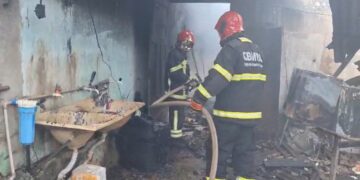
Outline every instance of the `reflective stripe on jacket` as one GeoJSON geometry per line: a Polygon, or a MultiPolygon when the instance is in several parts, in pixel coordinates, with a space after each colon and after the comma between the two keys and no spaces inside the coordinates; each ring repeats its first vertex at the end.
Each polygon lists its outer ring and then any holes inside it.
{"type": "MultiPolygon", "coordinates": [[[[169,54],[166,66],[166,71],[168,79],[169,90],[175,89],[176,88],[182,85],[188,81],[190,75],[190,71],[187,59],[186,53],[177,48],[173,48],[169,54]]],[[[172,98],[180,100],[184,100],[187,99],[187,94],[186,90],[183,90],[171,96],[172,98]]]]}
{"type": "Polygon", "coordinates": [[[216,59],[213,68],[209,71],[209,75],[205,78],[204,82],[200,84],[194,95],[193,100],[203,105],[211,97],[216,96],[216,100],[213,112],[213,115],[217,117],[235,120],[248,121],[261,119],[263,114],[261,106],[262,96],[264,89],[264,84],[267,80],[267,76],[264,69],[264,62],[262,54],[258,46],[249,39],[245,37],[235,37],[228,41],[221,50],[216,59]]]}

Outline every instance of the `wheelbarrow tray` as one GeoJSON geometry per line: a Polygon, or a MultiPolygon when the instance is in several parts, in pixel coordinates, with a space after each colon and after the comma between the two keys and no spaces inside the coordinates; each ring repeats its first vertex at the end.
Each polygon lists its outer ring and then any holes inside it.
{"type": "Polygon", "coordinates": [[[96,107],[94,101],[91,99],[85,99],[87,100],[80,101],[68,106],[65,106],[58,109],[44,112],[41,112],[36,115],[36,124],[48,127],[49,128],[62,128],[78,130],[95,132],[96,131],[107,132],[111,130],[119,128],[126,124],[130,118],[132,114],[141,108],[145,104],[140,102],[118,101],[111,102],[111,106],[108,110],[104,111],[104,109],[100,107],[96,107]]]}

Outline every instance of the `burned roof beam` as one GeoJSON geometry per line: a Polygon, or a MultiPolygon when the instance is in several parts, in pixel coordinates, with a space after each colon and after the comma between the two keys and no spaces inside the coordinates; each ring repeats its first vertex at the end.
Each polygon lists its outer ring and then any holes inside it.
{"type": "Polygon", "coordinates": [[[360,9],[360,1],[356,0],[343,1],[333,0],[329,0],[330,6],[332,12],[333,26],[333,38],[331,42],[328,47],[330,49],[334,49],[335,62],[341,62],[343,67],[340,68],[337,73],[338,74],[345,68],[347,64],[352,58],[360,48],[360,14],[358,13],[360,9]]]}
{"type": "Polygon", "coordinates": [[[264,161],[265,168],[266,167],[273,167],[271,168],[280,167],[288,167],[301,168],[306,167],[310,168],[315,167],[314,163],[310,162],[309,160],[293,159],[271,159],[264,161]]]}

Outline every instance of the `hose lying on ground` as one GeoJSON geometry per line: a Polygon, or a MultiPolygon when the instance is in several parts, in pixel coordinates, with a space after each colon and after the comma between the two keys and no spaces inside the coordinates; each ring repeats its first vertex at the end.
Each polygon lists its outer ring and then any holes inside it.
{"type": "MultiPolygon", "coordinates": [[[[218,157],[218,146],[217,135],[214,123],[212,118],[209,112],[204,108],[203,107],[202,113],[205,117],[209,126],[212,144],[212,156],[210,172],[210,180],[215,180],[216,173],[217,169],[218,157]]],[[[153,108],[155,107],[172,106],[190,106],[190,102],[184,101],[172,101],[162,102],[158,101],[150,106],[153,108]]]]}

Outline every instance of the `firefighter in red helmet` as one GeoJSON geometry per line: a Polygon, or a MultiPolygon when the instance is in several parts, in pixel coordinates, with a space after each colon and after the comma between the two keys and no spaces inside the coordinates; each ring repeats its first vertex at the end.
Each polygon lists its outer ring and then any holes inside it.
{"type": "Polygon", "coordinates": [[[244,34],[243,21],[241,15],[233,11],[229,11],[222,15],[216,24],[215,28],[218,32],[221,39],[220,43],[222,47],[209,74],[197,89],[191,101],[191,105],[192,109],[200,111],[207,100],[216,95],[216,100],[213,111],[214,122],[217,130],[219,149],[219,153],[218,166],[216,179],[226,179],[227,160],[231,157],[237,180],[245,180],[253,178],[254,158],[255,145],[254,136],[254,128],[262,118],[261,97],[264,90],[264,85],[267,80],[267,76],[264,69],[265,67],[263,56],[258,46],[244,34]]]}
{"type": "MultiPolygon", "coordinates": [[[[194,36],[192,32],[188,30],[183,30],[178,34],[176,43],[174,48],[169,52],[168,59],[166,67],[168,83],[170,90],[174,89],[184,84],[190,80],[190,70],[187,59],[187,53],[193,48],[195,40],[194,36]]],[[[180,106],[169,107],[170,134],[172,138],[179,138],[183,136],[182,129],[183,123],[185,119],[185,108],[180,106]]],[[[183,90],[175,94],[170,97],[171,100],[187,100],[188,91],[184,88],[183,90]]]]}

